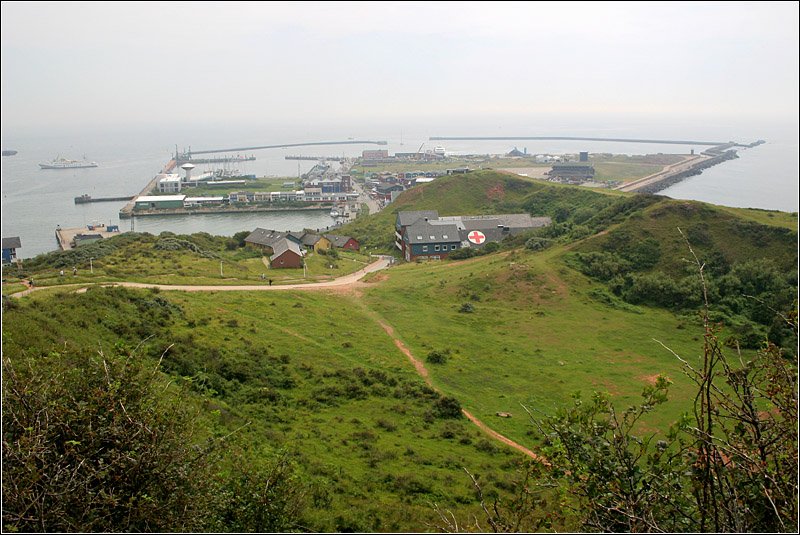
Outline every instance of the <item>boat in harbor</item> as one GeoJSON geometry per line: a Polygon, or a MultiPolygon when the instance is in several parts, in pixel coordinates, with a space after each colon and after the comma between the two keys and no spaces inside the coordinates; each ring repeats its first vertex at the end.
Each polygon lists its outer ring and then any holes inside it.
{"type": "Polygon", "coordinates": [[[2,150],[2,156],[11,156],[16,155],[18,151],[14,150],[6,149],[7,150],[2,150]]]}
{"type": "Polygon", "coordinates": [[[339,211],[335,208],[333,208],[330,213],[330,216],[334,218],[339,217],[340,215],[339,211]]]}
{"type": "Polygon", "coordinates": [[[98,167],[97,162],[86,160],[85,155],[83,160],[75,160],[63,158],[59,156],[49,163],[39,163],[40,169],[66,169],[89,168],[98,167]]]}

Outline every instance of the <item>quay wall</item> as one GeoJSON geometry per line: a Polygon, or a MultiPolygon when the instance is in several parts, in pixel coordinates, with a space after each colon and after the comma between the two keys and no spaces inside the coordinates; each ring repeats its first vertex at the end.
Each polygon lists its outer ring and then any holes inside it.
{"type": "Polygon", "coordinates": [[[332,204],[325,206],[285,207],[251,206],[245,207],[207,207],[185,208],[154,209],[123,211],[122,209],[119,214],[120,219],[128,219],[132,217],[162,216],[179,215],[199,215],[212,214],[235,213],[279,212],[290,211],[329,211],[332,204]]]}
{"type": "Polygon", "coordinates": [[[655,193],[665,189],[689,177],[701,174],[703,170],[728,160],[738,158],[737,152],[733,150],[728,150],[719,155],[703,161],[694,166],[689,169],[673,174],[664,176],[663,179],[645,185],[634,190],[639,193],[655,193]]]}

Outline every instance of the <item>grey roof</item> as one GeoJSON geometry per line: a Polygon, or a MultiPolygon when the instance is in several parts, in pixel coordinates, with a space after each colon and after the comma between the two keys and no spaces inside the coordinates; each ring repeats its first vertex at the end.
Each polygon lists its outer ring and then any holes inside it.
{"type": "Polygon", "coordinates": [[[286,233],[259,228],[257,228],[243,240],[248,243],[253,243],[264,246],[273,247],[275,243],[279,240],[286,238],[286,233]]]}
{"type": "Polygon", "coordinates": [[[9,237],[7,238],[2,238],[2,249],[12,249],[21,248],[21,242],[19,237],[9,237]]]}
{"type": "Polygon", "coordinates": [[[318,235],[309,233],[305,233],[301,239],[303,245],[308,246],[313,246],[322,238],[318,235]]]}
{"type": "Polygon", "coordinates": [[[425,218],[432,219],[438,219],[438,212],[434,210],[435,211],[402,211],[397,213],[397,222],[399,226],[409,226],[417,221],[425,218]]]}
{"type": "Polygon", "coordinates": [[[504,232],[498,227],[478,229],[466,229],[458,231],[462,242],[466,242],[466,246],[471,247],[482,247],[491,242],[500,242],[507,236],[511,235],[511,231],[504,232]],[[471,243],[468,239],[468,235],[475,230],[478,230],[485,235],[486,240],[480,244],[471,243]]]}
{"type": "Polygon", "coordinates": [[[287,251],[291,251],[298,255],[302,257],[303,254],[299,246],[294,242],[286,238],[283,238],[273,244],[273,254],[270,258],[271,261],[287,251]]]}
{"type": "Polygon", "coordinates": [[[333,246],[338,247],[343,247],[349,240],[354,239],[350,236],[344,236],[328,234],[323,235],[330,241],[333,246]]]}
{"type": "Polygon", "coordinates": [[[407,227],[406,234],[408,238],[408,242],[412,244],[425,243],[454,242],[452,243],[461,242],[458,226],[452,223],[446,224],[433,224],[423,221],[419,221],[407,227]]]}
{"type": "Polygon", "coordinates": [[[481,230],[503,226],[513,230],[521,230],[539,227],[549,225],[552,220],[548,217],[538,217],[534,218],[527,214],[500,214],[496,215],[464,216],[455,216],[443,217],[434,223],[444,222],[453,223],[457,225],[460,230],[481,230]]]}

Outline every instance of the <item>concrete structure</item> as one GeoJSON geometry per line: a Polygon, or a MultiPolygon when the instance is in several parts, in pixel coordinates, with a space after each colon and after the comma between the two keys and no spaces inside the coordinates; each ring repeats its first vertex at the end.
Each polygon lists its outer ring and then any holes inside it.
{"type": "Polygon", "coordinates": [[[2,238],[2,263],[4,264],[14,262],[17,258],[16,249],[21,248],[21,241],[19,237],[10,237],[6,238],[2,238]]]}
{"type": "Polygon", "coordinates": [[[595,173],[595,169],[591,164],[578,162],[567,162],[565,163],[558,163],[554,164],[552,169],[548,174],[550,177],[570,182],[571,181],[581,181],[593,179],[595,173]]]}
{"type": "Polygon", "coordinates": [[[366,150],[362,151],[362,159],[367,160],[375,160],[384,159],[389,157],[388,150],[382,149],[376,150],[366,150]]]}
{"type": "Polygon", "coordinates": [[[157,177],[158,191],[162,193],[178,193],[181,191],[182,183],[180,176],[177,174],[159,174],[157,177]]]}
{"type": "Polygon", "coordinates": [[[180,167],[185,170],[185,181],[188,182],[191,180],[191,176],[192,170],[196,167],[192,164],[187,162],[180,167]]]}
{"type": "Polygon", "coordinates": [[[206,206],[215,206],[223,204],[225,198],[221,196],[217,197],[186,197],[184,200],[184,207],[189,208],[193,207],[206,206]]]}
{"type": "Polygon", "coordinates": [[[550,217],[532,217],[528,214],[508,214],[477,216],[457,216],[439,217],[437,211],[420,211],[416,212],[399,212],[396,219],[395,230],[395,244],[408,262],[420,257],[436,259],[446,258],[452,252],[461,248],[481,248],[488,243],[501,241],[505,238],[531,229],[552,224],[550,217]]]}
{"type": "Polygon", "coordinates": [[[93,233],[91,234],[78,234],[74,237],[73,242],[73,246],[76,248],[83,245],[96,242],[103,239],[102,235],[98,233],[93,233]]]}
{"type": "Polygon", "coordinates": [[[146,196],[139,196],[135,201],[134,210],[141,209],[153,209],[176,208],[183,208],[186,195],[179,195],[146,196]]]}

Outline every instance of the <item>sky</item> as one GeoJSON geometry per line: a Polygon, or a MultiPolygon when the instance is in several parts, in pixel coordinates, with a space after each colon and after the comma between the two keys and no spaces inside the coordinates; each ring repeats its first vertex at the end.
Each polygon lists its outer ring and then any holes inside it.
{"type": "Polygon", "coordinates": [[[323,2],[2,2],[2,129],[59,128],[76,123],[92,126],[214,122],[290,124],[297,121],[365,123],[422,117],[470,117],[531,116],[539,114],[657,116],[731,117],[798,122],[798,2],[552,2],[323,2]]]}

